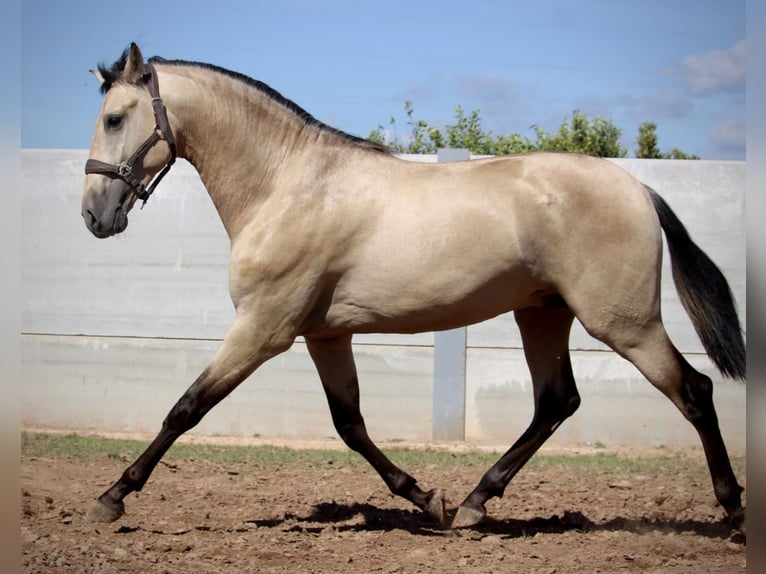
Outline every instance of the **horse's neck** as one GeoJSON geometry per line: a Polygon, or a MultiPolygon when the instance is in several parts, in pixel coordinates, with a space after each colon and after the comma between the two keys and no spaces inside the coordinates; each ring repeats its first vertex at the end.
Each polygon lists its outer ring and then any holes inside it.
{"type": "Polygon", "coordinates": [[[311,140],[302,131],[302,122],[258,90],[238,81],[206,70],[192,68],[172,69],[160,84],[170,114],[176,118],[179,126],[179,154],[195,166],[217,209],[229,236],[233,239],[254,209],[272,193],[283,174],[298,169],[290,163],[299,162],[311,140]]]}

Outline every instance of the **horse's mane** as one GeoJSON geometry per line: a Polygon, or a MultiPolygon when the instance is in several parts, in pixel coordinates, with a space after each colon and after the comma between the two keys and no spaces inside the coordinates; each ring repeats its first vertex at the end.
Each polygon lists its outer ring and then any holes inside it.
{"type": "MultiPolygon", "coordinates": [[[[347,133],[318,120],[304,109],[265,83],[242,74],[212,64],[180,60],[169,60],[158,56],[150,57],[147,62],[168,65],[195,67],[221,74],[241,82],[259,91],[281,105],[301,119],[305,124],[336,136],[345,141],[373,150],[388,154],[392,153],[391,148],[379,143],[347,133]]],[[[126,49],[117,61],[109,67],[104,64],[99,64],[98,69],[103,79],[100,89],[103,95],[121,78],[130,51],[126,49]]]]}

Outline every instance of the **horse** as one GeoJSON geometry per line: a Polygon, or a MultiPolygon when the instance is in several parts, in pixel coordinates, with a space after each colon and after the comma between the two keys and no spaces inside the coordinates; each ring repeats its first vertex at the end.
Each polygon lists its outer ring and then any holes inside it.
{"type": "Polygon", "coordinates": [[[664,231],[678,294],[712,362],[724,376],[745,382],[746,358],[743,336],[730,287],[720,270],[695,243],[663,197],[605,159],[567,153],[539,152],[440,164],[405,162],[387,147],[328,126],[261,81],[210,64],[152,57],[146,61],[135,43],[110,68],[102,64],[94,71],[104,95],[87,161],[81,213],[87,228],[100,239],[126,231],[129,213],[138,200],[146,202],[178,156],[195,166],[230,239],[229,290],[236,314],[212,360],[169,411],[156,437],[87,513],[93,521],[112,522],[124,514],[126,495],[140,490],[169,447],[264,362],[285,351],[302,335],[322,383],[335,429],[348,447],[362,455],[394,494],[408,500],[443,528],[472,528],[485,518],[487,500],[502,495],[512,478],[580,404],[568,347],[570,327],[576,317],[589,334],[629,361],[680,410],[700,435],[716,497],[731,523],[744,533],[745,513],[738,484],[717,421],[710,378],[694,369],[673,345],[660,318],[660,278],[664,231]],[[483,476],[449,519],[443,489],[422,490],[415,478],[394,464],[370,439],[361,412],[351,337],[356,333],[409,333],[444,330],[469,325],[513,310],[533,383],[534,413],[527,429],[483,476]]]}

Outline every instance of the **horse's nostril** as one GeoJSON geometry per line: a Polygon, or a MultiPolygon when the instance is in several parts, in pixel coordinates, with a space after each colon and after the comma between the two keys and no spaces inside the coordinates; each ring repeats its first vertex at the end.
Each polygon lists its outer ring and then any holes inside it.
{"type": "Polygon", "coordinates": [[[86,224],[90,229],[97,230],[101,227],[96,217],[91,210],[85,210],[87,211],[83,214],[86,224]]]}

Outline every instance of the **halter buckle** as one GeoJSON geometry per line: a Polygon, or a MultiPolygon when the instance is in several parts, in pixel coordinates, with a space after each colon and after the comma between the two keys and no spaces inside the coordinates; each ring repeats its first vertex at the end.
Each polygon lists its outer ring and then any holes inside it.
{"type": "Polygon", "coordinates": [[[117,173],[120,177],[124,179],[128,177],[133,177],[132,166],[126,162],[121,162],[117,167],[117,173]]]}

